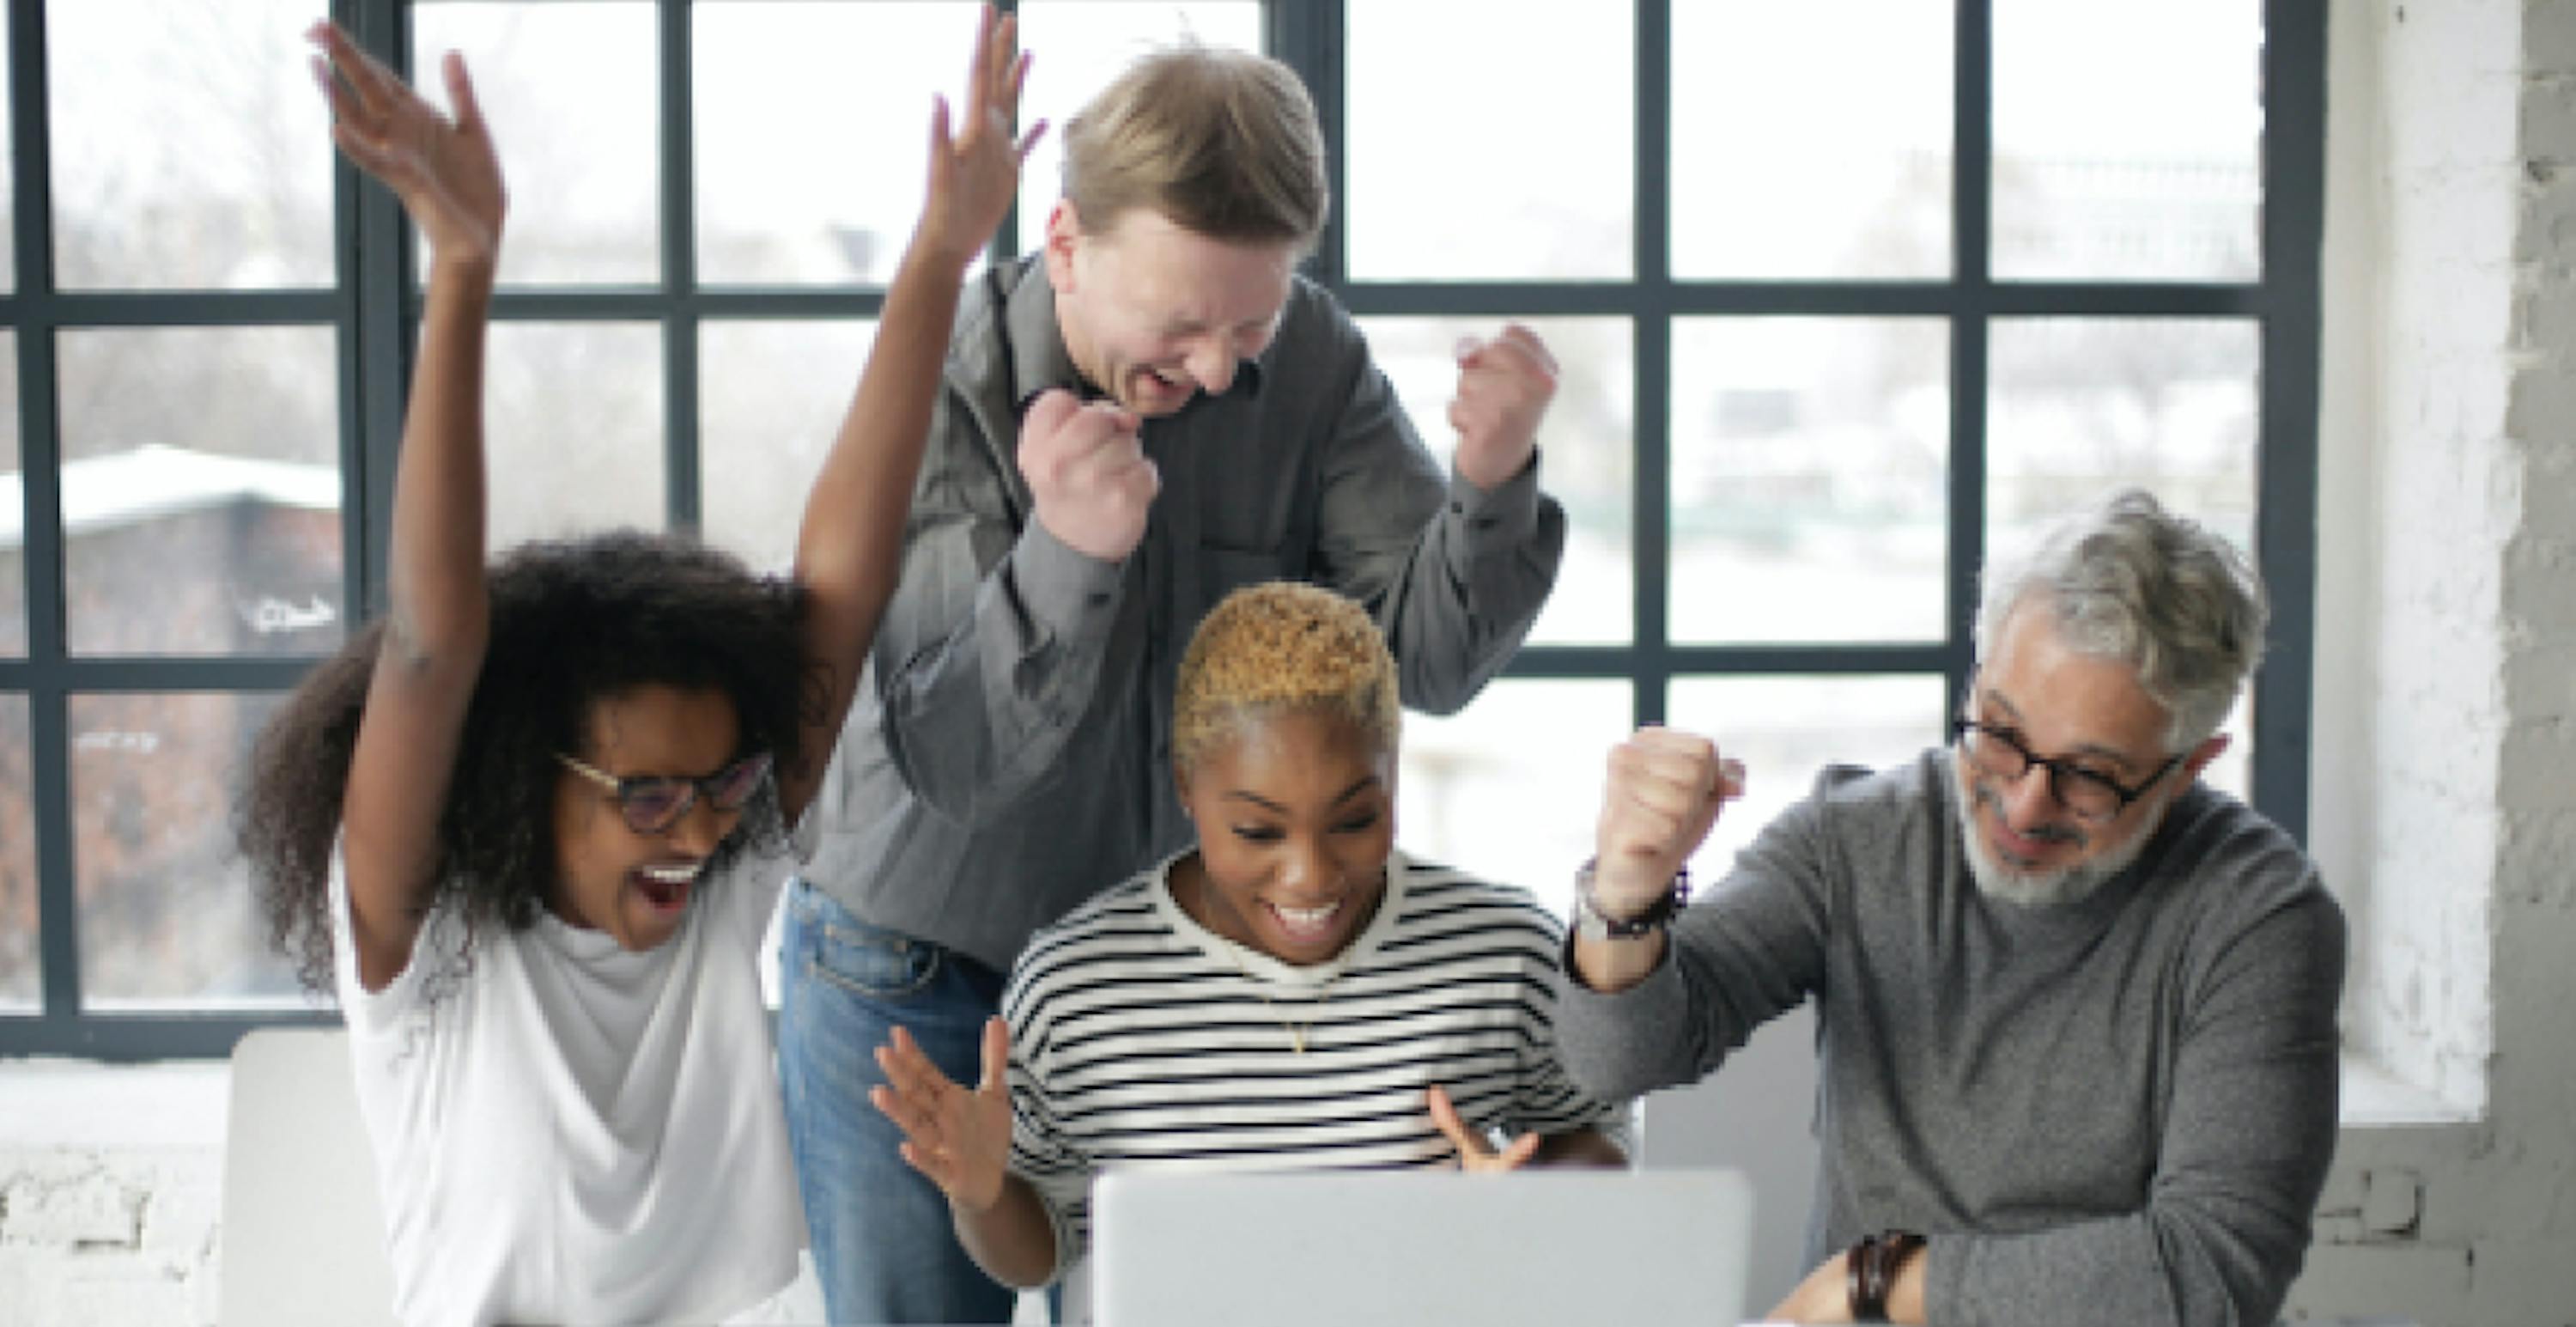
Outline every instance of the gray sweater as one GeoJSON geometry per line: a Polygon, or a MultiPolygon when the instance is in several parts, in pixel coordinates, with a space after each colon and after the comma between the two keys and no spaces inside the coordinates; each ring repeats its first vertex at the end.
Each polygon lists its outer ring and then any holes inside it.
{"type": "Polygon", "coordinates": [[[2083,901],[2028,908],[1986,899],[1965,867],[1944,750],[1886,772],[1829,769],[1810,796],[1765,829],[1719,886],[1677,920],[1667,960],[1639,986],[1609,997],[1574,986],[1558,1015],[1565,1058],[1577,1081],[1600,1096],[1627,1096],[1708,1076],[1761,1023],[1813,996],[1820,1008],[1819,1186],[1809,1228],[1810,1265],[1868,1233],[1899,1227],[1929,1234],[1927,1309],[1934,1324],[2270,1323],[2299,1268],[2337,1132],[2337,1009],[2346,956],[2343,914],[2291,837],[2237,801],[2197,785],[2179,796],[2136,864],[2083,901]]]}

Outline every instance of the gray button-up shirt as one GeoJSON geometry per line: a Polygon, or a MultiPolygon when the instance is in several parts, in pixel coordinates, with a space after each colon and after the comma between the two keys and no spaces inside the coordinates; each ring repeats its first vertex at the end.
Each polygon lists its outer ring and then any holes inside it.
{"type": "Polygon", "coordinates": [[[959,312],[907,532],[905,564],[820,800],[821,841],[804,875],[867,922],[938,943],[1005,970],[1034,930],[1191,841],[1168,767],[1176,663],[1200,620],[1230,589],[1266,579],[1300,579],[1331,587],[1367,605],[1390,640],[1406,705],[1443,714],[1463,707],[1515,652],[1551,588],[1565,539],[1563,510],[1538,491],[1534,464],[1490,493],[1438,473],[1349,317],[1321,288],[1296,280],[1272,343],[1222,397],[1199,397],[1174,416],[1144,421],[1141,442],[1162,480],[1142,542],[1120,564],[1074,552],[1043,529],[1015,460],[1020,411],[1042,389],[1063,386],[1090,396],[1062,344],[1051,287],[1034,257],[975,276],[959,312]]]}

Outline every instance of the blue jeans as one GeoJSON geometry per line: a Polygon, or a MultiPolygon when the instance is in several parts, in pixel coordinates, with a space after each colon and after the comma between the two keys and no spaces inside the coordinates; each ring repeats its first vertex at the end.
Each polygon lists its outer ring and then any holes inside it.
{"type": "Polygon", "coordinates": [[[779,1063],[792,1146],[827,1313],[834,1324],[1009,1323],[1016,1305],[1016,1292],[985,1275],[955,1238],[945,1196],[898,1156],[901,1131],[869,1102],[869,1090],[884,1080],[873,1055],[900,1023],[949,1077],[970,1086],[979,1079],[981,1026],[997,1009],[1004,978],[983,964],[933,944],[862,922],[828,895],[798,879],[789,885],[781,949],[782,1005],[779,1023],[779,1063]]]}

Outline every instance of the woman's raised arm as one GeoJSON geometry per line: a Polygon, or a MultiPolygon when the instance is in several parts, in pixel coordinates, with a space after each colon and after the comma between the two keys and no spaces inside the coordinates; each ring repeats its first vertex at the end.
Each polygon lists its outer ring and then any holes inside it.
{"type": "Polygon", "coordinates": [[[427,297],[395,485],[388,571],[389,612],[353,754],[343,811],[343,844],[358,972],[365,989],[379,990],[407,967],[436,880],[438,825],[488,638],[482,402],[485,332],[507,202],[498,162],[461,58],[450,53],[442,69],[455,114],[444,116],[327,22],[312,29],[315,74],[334,110],[333,138],[347,158],[395,192],[433,250],[427,297]]]}

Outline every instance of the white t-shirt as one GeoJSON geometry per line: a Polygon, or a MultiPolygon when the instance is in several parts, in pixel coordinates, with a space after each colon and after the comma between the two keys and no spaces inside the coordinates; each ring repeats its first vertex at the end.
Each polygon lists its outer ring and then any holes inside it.
{"type": "Polygon", "coordinates": [[[1626,1145],[1627,1105],[1588,1097],[1565,1074],[1553,1032],[1563,927],[1527,893],[1394,853],[1378,913],[1340,956],[1314,967],[1295,967],[1221,938],[1188,917],[1169,892],[1169,860],[1099,895],[1035,937],[1016,963],[1003,1006],[1011,1027],[1014,1134],[1009,1168],[1031,1182],[1055,1227],[1059,1277],[1072,1273],[1069,1302],[1083,1321],[1091,1180],[1112,1168],[1254,1171],[1437,1167],[1455,1164],[1454,1148],[1430,1118],[1425,1091],[1440,1084],[1470,1127],[1513,1134],[1595,1128],[1626,1145]]]}
{"type": "Polygon", "coordinates": [[[760,986],[758,953],[787,865],[747,855],[699,891],[673,938],[648,953],[627,953],[604,933],[571,928],[549,913],[524,932],[487,927],[461,957],[459,919],[442,910],[423,927],[406,970],[373,995],[358,984],[343,864],[335,849],[331,877],[339,997],[350,1029],[358,1098],[375,1153],[399,1318],[417,1327],[504,1322],[591,1323],[711,1322],[763,1299],[794,1278],[805,1234],[760,986]]]}

